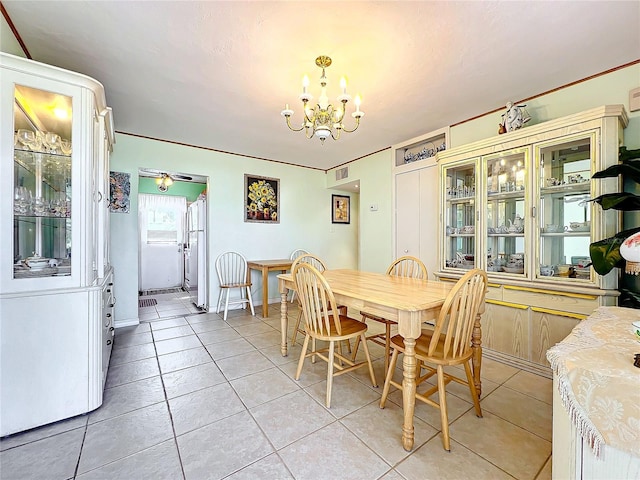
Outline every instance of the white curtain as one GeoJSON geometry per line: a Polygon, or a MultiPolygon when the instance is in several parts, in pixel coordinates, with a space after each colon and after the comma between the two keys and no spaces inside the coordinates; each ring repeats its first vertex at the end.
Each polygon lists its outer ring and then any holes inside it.
{"type": "Polygon", "coordinates": [[[187,209],[186,197],[180,196],[145,194],[139,194],[139,225],[142,243],[147,243],[148,239],[148,234],[147,230],[148,222],[148,216],[150,211],[161,209],[168,210],[173,210],[175,213],[177,232],[177,242],[182,243],[184,239],[184,228],[185,216],[187,209]]]}

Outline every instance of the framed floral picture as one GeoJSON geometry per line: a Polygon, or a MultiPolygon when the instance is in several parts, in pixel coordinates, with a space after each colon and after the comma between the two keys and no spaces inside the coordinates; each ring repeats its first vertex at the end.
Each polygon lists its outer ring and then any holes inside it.
{"type": "Polygon", "coordinates": [[[350,196],[345,196],[333,194],[332,197],[332,223],[350,224],[350,196]]]}
{"type": "Polygon", "coordinates": [[[109,180],[110,186],[109,211],[112,213],[129,213],[130,203],[130,173],[116,172],[111,171],[109,180]]]}
{"type": "Polygon", "coordinates": [[[244,174],[245,198],[245,222],[268,223],[280,223],[280,219],[279,208],[280,204],[279,199],[279,179],[244,174]]]}

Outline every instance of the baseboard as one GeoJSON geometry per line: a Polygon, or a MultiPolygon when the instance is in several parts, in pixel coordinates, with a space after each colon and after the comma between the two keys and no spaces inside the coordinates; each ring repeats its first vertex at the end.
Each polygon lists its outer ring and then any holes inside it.
{"type": "Polygon", "coordinates": [[[488,349],[483,347],[482,354],[485,357],[535,374],[548,378],[552,378],[552,371],[550,367],[538,364],[506,354],[488,349]]]}
{"type": "Polygon", "coordinates": [[[140,324],[139,317],[134,317],[136,318],[132,318],[114,322],[114,326],[116,329],[119,328],[131,326],[135,326],[140,324]]]}

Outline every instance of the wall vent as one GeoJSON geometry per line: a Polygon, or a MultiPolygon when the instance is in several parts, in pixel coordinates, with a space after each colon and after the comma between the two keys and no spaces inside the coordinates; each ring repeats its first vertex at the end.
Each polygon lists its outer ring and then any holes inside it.
{"type": "Polygon", "coordinates": [[[348,166],[335,170],[336,180],[342,180],[346,178],[348,178],[349,170],[348,166]]]}

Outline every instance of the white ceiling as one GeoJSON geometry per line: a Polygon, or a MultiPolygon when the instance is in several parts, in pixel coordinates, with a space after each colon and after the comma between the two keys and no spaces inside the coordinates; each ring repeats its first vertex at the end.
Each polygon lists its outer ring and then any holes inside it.
{"type": "Polygon", "coordinates": [[[113,107],[116,131],[306,166],[327,169],[435,129],[502,107],[509,100],[517,101],[636,60],[640,57],[640,1],[561,1],[483,2],[425,1],[421,2],[111,1],[1,1],[33,59],[89,75],[104,83],[109,105],[113,107]],[[309,74],[311,94],[318,98],[320,69],[314,63],[317,55],[329,55],[334,63],[327,71],[330,97],[336,99],[340,75],[347,75],[350,94],[361,93],[365,115],[358,132],[324,142],[289,131],[279,113],[287,102],[295,112],[293,119],[296,125],[301,122],[299,100],[302,75],[309,74]]]}

